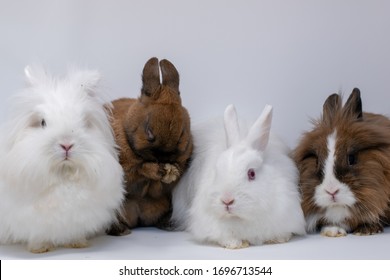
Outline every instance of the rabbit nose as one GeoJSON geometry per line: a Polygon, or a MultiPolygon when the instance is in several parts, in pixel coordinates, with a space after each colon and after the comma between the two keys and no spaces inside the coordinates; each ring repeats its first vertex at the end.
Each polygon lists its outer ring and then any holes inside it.
{"type": "Polygon", "coordinates": [[[336,202],[336,196],[335,198],[336,194],[340,191],[338,189],[332,192],[333,191],[330,191],[326,190],[326,193],[330,195],[333,202],[336,202]]]}
{"type": "Polygon", "coordinates": [[[333,197],[340,191],[338,189],[332,192],[327,190],[326,189],[326,193],[327,193],[333,197]]]}
{"type": "Polygon", "coordinates": [[[227,206],[229,206],[233,204],[234,203],[234,199],[222,199],[222,203],[226,205],[227,206]]]}
{"type": "Polygon", "coordinates": [[[73,144],[60,144],[60,145],[64,151],[65,150],[67,153],[73,146],[73,144]]]}

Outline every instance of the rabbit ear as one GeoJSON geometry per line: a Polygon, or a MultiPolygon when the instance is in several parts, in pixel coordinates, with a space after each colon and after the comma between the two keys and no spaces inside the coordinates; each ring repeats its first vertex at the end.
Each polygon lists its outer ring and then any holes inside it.
{"type": "Polygon", "coordinates": [[[327,98],[323,105],[323,112],[322,119],[323,123],[329,127],[333,127],[333,121],[341,108],[341,96],[338,94],[334,93],[327,98]]]}
{"type": "Polygon", "coordinates": [[[238,120],[236,111],[234,105],[228,105],[224,113],[224,124],[227,143],[227,147],[232,147],[230,146],[234,145],[239,142],[240,138],[240,134],[238,120]]]}
{"type": "Polygon", "coordinates": [[[158,90],[161,84],[160,83],[160,72],[159,67],[158,60],[155,56],[147,61],[144,67],[142,77],[142,81],[143,85],[141,91],[141,95],[151,96],[158,90]]]}
{"type": "Polygon", "coordinates": [[[47,75],[42,65],[27,65],[24,69],[25,76],[28,84],[32,86],[43,82],[47,79],[47,75]]]}
{"type": "Polygon", "coordinates": [[[247,138],[249,145],[255,149],[262,151],[264,151],[266,148],[268,144],[271,126],[272,120],[272,111],[273,109],[271,105],[266,105],[261,115],[260,116],[252,126],[249,131],[247,138]]]}
{"type": "Polygon", "coordinates": [[[165,59],[163,59],[160,63],[161,70],[162,76],[162,84],[166,86],[168,86],[174,89],[179,93],[179,74],[177,70],[173,64],[169,61],[165,59]]]}
{"type": "Polygon", "coordinates": [[[354,88],[343,108],[343,116],[346,118],[356,120],[360,120],[363,118],[362,103],[360,94],[360,90],[358,88],[354,88]]]}
{"type": "Polygon", "coordinates": [[[94,96],[95,94],[96,89],[101,79],[101,77],[100,73],[96,70],[75,70],[75,68],[69,70],[69,76],[72,81],[78,86],[82,87],[89,95],[94,96]]]}

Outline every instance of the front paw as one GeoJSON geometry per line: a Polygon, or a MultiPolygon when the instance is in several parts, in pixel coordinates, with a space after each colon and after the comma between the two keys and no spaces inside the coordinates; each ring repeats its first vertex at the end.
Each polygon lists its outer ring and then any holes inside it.
{"type": "Polygon", "coordinates": [[[180,173],[178,167],[175,165],[174,165],[167,163],[168,164],[164,164],[163,169],[165,173],[166,174],[162,177],[161,182],[168,184],[173,182],[177,180],[180,176],[180,173]]]}
{"type": "Polygon", "coordinates": [[[322,236],[331,237],[342,237],[347,235],[347,234],[346,230],[338,226],[324,226],[321,230],[321,234],[322,236]]]}
{"type": "Polygon", "coordinates": [[[222,242],[220,244],[221,246],[227,249],[239,249],[246,248],[250,246],[250,243],[246,240],[228,240],[230,241],[222,242]]]}
{"type": "Polygon", "coordinates": [[[288,234],[284,236],[280,236],[270,240],[265,241],[264,244],[274,244],[285,243],[289,241],[292,237],[292,234],[288,234]]]}
{"type": "Polygon", "coordinates": [[[28,243],[28,250],[32,253],[38,254],[43,253],[49,252],[50,251],[54,249],[54,246],[50,243],[28,243]]]}
{"type": "Polygon", "coordinates": [[[108,235],[115,236],[123,236],[128,235],[132,232],[131,231],[126,225],[122,224],[114,224],[116,225],[112,225],[109,229],[106,230],[106,234],[108,235]]]}
{"type": "Polygon", "coordinates": [[[88,247],[88,241],[84,238],[82,238],[78,240],[73,241],[75,242],[68,243],[63,246],[65,248],[74,248],[78,249],[80,248],[84,248],[88,247]]]}
{"type": "Polygon", "coordinates": [[[383,231],[383,227],[379,224],[361,224],[354,230],[353,234],[360,236],[374,235],[375,234],[382,233],[383,231]]]}

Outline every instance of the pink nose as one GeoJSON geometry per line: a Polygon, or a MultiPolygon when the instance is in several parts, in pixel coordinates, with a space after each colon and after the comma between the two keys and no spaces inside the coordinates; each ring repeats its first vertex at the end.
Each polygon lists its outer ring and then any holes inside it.
{"type": "Polygon", "coordinates": [[[64,151],[65,150],[67,153],[73,146],[73,144],[60,144],[60,145],[64,151]]]}
{"type": "Polygon", "coordinates": [[[326,189],[326,193],[330,195],[332,200],[332,201],[336,202],[336,194],[340,191],[338,189],[336,190],[332,192],[331,192],[327,190],[326,189]]]}
{"type": "Polygon", "coordinates": [[[229,206],[233,204],[234,203],[234,199],[223,199],[222,202],[224,204],[227,206],[229,206]]]}
{"type": "Polygon", "coordinates": [[[340,191],[338,190],[334,190],[336,191],[331,192],[327,190],[326,189],[326,193],[327,193],[333,197],[340,191]]]}

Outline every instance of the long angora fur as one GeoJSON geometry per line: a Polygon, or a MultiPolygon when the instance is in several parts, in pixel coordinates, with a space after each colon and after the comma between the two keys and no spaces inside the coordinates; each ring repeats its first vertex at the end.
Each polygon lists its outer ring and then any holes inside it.
{"type": "Polygon", "coordinates": [[[120,208],[124,193],[122,168],[118,162],[113,135],[109,122],[107,100],[99,90],[100,74],[95,71],[70,70],[67,76],[61,79],[53,78],[40,67],[32,68],[28,66],[25,70],[27,84],[26,89],[13,97],[12,115],[1,129],[0,152],[0,243],[27,243],[28,249],[33,252],[45,252],[57,246],[78,247],[87,247],[87,238],[101,232],[115,220],[116,211],[120,208]]]}

